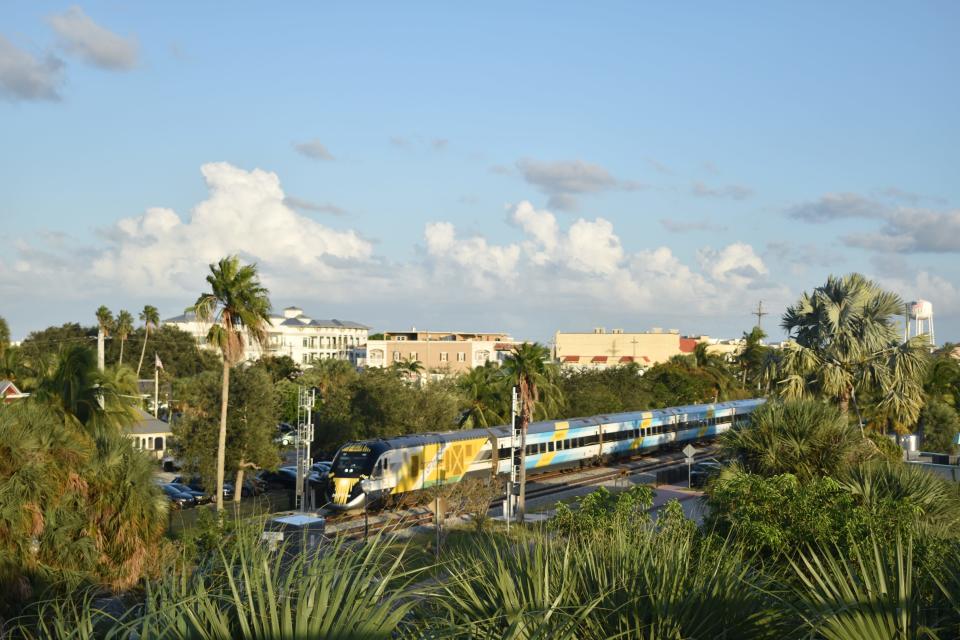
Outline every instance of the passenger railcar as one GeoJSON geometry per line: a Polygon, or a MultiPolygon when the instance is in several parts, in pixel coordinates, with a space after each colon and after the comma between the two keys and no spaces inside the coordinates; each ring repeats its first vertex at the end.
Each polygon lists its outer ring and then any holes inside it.
{"type": "MultiPolygon", "coordinates": [[[[329,477],[328,506],[336,511],[362,507],[366,498],[377,499],[459,481],[466,477],[487,477],[510,472],[511,428],[506,425],[483,429],[418,434],[386,439],[352,442],[343,445],[335,456],[329,477]],[[366,494],[360,484],[364,480],[366,494]]],[[[530,423],[527,430],[525,467],[535,473],[599,459],[633,455],[641,451],[651,451],[668,444],[717,436],[748,417],[765,400],[752,399],[711,404],[682,406],[655,410],[530,423]]]]}

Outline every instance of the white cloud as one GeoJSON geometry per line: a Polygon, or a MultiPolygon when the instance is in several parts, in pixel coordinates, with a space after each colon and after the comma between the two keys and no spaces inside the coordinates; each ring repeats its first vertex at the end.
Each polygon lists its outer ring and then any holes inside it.
{"type": "Polygon", "coordinates": [[[448,222],[434,222],[426,225],[424,235],[427,245],[427,253],[434,262],[434,266],[445,276],[451,276],[453,286],[463,282],[463,276],[475,287],[486,293],[492,292],[501,282],[514,280],[516,274],[516,268],[520,255],[520,247],[516,245],[498,246],[489,245],[484,238],[477,236],[458,239],[454,225],[448,222]]]}
{"type": "Polygon", "coordinates": [[[729,245],[718,251],[708,247],[698,251],[698,259],[703,270],[716,282],[741,288],[747,287],[763,279],[770,272],[763,261],[754,251],[752,246],[741,242],[737,242],[729,245]]]}
{"type": "Polygon", "coordinates": [[[79,6],[72,6],[63,13],[50,16],[49,23],[59,37],[61,45],[66,51],[79,57],[89,63],[101,68],[113,70],[127,70],[136,66],[138,55],[138,44],[134,37],[125,38],[112,32],[93,21],[79,6]]]}
{"type": "Polygon", "coordinates": [[[120,220],[106,234],[110,242],[93,260],[92,273],[97,278],[116,283],[132,291],[147,289],[172,294],[196,289],[206,265],[225,255],[238,253],[261,264],[263,271],[277,276],[302,279],[308,275],[318,281],[332,278],[338,267],[334,261],[365,261],[371,257],[372,246],[353,231],[337,231],[298,214],[284,203],[284,196],[277,174],[260,170],[247,171],[225,163],[209,163],[200,168],[210,192],[209,197],[195,207],[186,221],[169,208],[151,208],[142,215],[120,220]]]}
{"type": "Polygon", "coordinates": [[[454,225],[448,222],[430,223],[424,232],[430,261],[418,276],[431,283],[427,288],[434,292],[442,288],[460,305],[479,294],[511,308],[537,309],[546,314],[561,308],[616,309],[618,313],[627,312],[654,314],[683,308],[705,314],[722,313],[741,303],[745,291],[763,286],[765,300],[791,298],[785,288],[768,283],[769,269],[749,244],[736,243],[717,249],[701,249],[697,266],[687,265],[667,247],[643,249],[631,254],[625,250],[611,222],[602,218],[577,220],[562,227],[554,214],[524,201],[510,209],[506,218],[524,234],[519,241],[497,246],[482,237],[460,238],[454,225]],[[457,285],[466,282],[469,289],[457,285]]]}
{"type": "Polygon", "coordinates": [[[537,211],[530,202],[524,201],[515,207],[509,219],[527,233],[532,238],[525,243],[525,250],[533,263],[539,265],[551,263],[582,273],[611,274],[617,269],[625,256],[619,239],[614,233],[612,223],[602,218],[591,221],[580,218],[572,224],[566,234],[561,233],[555,216],[547,210],[537,211]]]}
{"type": "Polygon", "coordinates": [[[63,80],[62,70],[63,62],[50,54],[41,61],[29,53],[18,48],[1,34],[0,37],[0,96],[10,100],[45,100],[56,101],[60,99],[59,88],[63,80]]]}

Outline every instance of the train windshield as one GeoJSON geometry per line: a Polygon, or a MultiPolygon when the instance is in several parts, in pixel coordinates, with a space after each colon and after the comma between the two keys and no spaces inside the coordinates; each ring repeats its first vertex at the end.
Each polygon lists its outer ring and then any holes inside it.
{"type": "Polygon", "coordinates": [[[334,462],[332,471],[335,477],[357,477],[361,475],[369,475],[372,469],[373,463],[373,454],[367,446],[363,445],[347,445],[340,450],[334,462]]]}

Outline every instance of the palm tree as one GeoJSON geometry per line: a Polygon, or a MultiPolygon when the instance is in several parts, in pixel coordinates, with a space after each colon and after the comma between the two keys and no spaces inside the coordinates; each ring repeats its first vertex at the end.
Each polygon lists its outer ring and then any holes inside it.
{"type": "Polygon", "coordinates": [[[392,368],[399,373],[405,379],[409,381],[422,380],[425,369],[421,361],[415,359],[411,357],[405,360],[393,362],[392,368]]]}
{"type": "Polygon", "coordinates": [[[0,355],[9,347],[10,339],[10,332],[8,322],[0,315],[0,355]]]}
{"type": "Polygon", "coordinates": [[[133,330],[134,317],[126,310],[122,310],[118,313],[114,327],[115,332],[120,341],[120,352],[118,362],[118,366],[122,364],[124,348],[125,343],[128,337],[133,330]]]}
{"type": "Polygon", "coordinates": [[[761,381],[764,362],[769,348],[761,343],[767,336],[760,326],[755,326],[750,332],[743,334],[744,346],[737,356],[737,361],[742,370],[742,383],[745,387],[749,382],[759,390],[761,385],[761,381]]]}
{"type": "Polygon", "coordinates": [[[239,362],[244,353],[244,332],[250,341],[262,345],[266,339],[266,329],[269,324],[269,312],[271,308],[267,290],[260,283],[255,265],[241,265],[238,256],[229,256],[209,266],[211,272],[206,278],[212,292],[202,294],[188,311],[195,313],[198,320],[211,324],[207,337],[208,343],[219,349],[223,357],[221,409],[217,461],[216,507],[219,512],[223,510],[223,491],[225,464],[229,378],[231,366],[239,362]]]}
{"type": "Polygon", "coordinates": [[[783,350],[781,387],[784,397],[795,398],[810,394],[835,400],[845,415],[852,401],[862,430],[863,420],[857,400],[857,392],[875,391],[879,398],[878,407],[898,428],[905,429],[915,423],[923,404],[922,383],[929,354],[928,336],[922,335],[902,343],[896,321],[904,308],[904,302],[897,294],[885,291],[860,274],[855,273],[839,278],[832,276],[811,294],[804,293],[798,302],[787,310],[780,325],[793,337],[783,350]]]}
{"type": "Polygon", "coordinates": [[[536,406],[540,399],[539,387],[550,385],[547,362],[550,357],[550,350],[541,344],[524,342],[513,347],[503,365],[508,379],[517,385],[520,405],[519,415],[521,438],[520,444],[519,493],[517,505],[517,520],[522,523],[524,519],[525,503],[525,453],[527,428],[533,417],[536,406]]]}
{"type": "Polygon", "coordinates": [[[103,431],[115,432],[134,423],[137,416],[135,408],[136,382],[130,369],[113,369],[101,372],[96,369],[93,352],[85,345],[71,345],[58,353],[50,370],[40,374],[35,395],[37,399],[57,408],[69,419],[73,419],[92,433],[103,431]]]}
{"type": "Polygon", "coordinates": [[[509,408],[508,403],[509,389],[504,386],[505,375],[497,364],[488,361],[482,366],[474,368],[457,378],[457,386],[465,394],[468,405],[462,414],[459,423],[462,428],[484,428],[505,422],[509,408]]]}
{"type": "Polygon", "coordinates": [[[715,404],[723,394],[725,397],[734,379],[728,370],[728,366],[721,355],[709,352],[709,345],[704,342],[698,342],[695,346],[693,354],[693,363],[695,368],[703,372],[710,381],[713,387],[714,395],[712,400],[715,404]]]}
{"type": "Polygon", "coordinates": [[[737,460],[749,472],[770,476],[791,473],[804,481],[825,475],[834,476],[852,464],[875,455],[875,448],[860,436],[857,429],[850,424],[837,408],[817,400],[806,399],[786,402],[770,401],[752,414],[750,423],[727,432],[721,438],[721,447],[726,455],[737,460]]]}
{"type": "Polygon", "coordinates": [[[105,366],[104,347],[104,340],[109,334],[113,325],[113,316],[111,311],[106,306],[102,305],[97,309],[95,314],[98,322],[98,336],[97,365],[99,370],[103,371],[105,366]]]}
{"type": "Polygon", "coordinates": [[[139,316],[140,320],[144,323],[145,335],[137,370],[137,378],[139,379],[146,348],[151,328],[155,328],[159,326],[160,320],[159,313],[156,307],[149,305],[145,305],[139,316]]]}

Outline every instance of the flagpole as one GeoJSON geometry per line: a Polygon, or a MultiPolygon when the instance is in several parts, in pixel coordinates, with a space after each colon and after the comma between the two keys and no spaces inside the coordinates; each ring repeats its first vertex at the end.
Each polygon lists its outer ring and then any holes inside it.
{"type": "Polygon", "coordinates": [[[158,406],[159,384],[159,369],[157,365],[157,358],[155,354],[155,394],[154,413],[154,417],[158,419],[158,406]]]}

